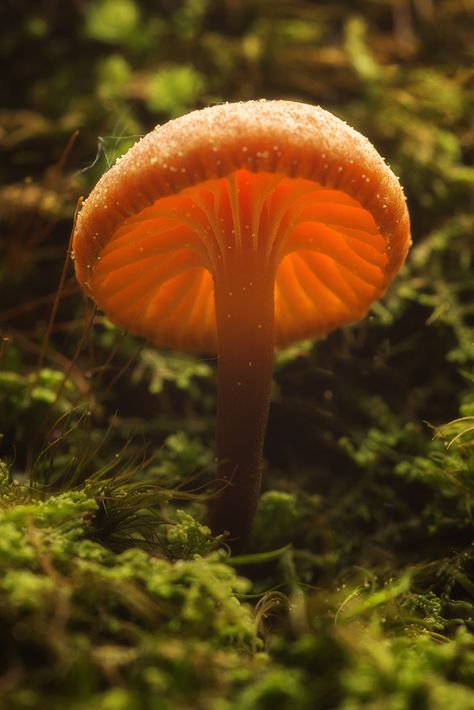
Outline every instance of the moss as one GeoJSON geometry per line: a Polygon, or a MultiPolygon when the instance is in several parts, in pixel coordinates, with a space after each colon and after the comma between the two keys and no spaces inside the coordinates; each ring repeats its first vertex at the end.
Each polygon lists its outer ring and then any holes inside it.
{"type": "MultiPolygon", "coordinates": [[[[0,539],[5,541],[0,558],[0,606],[5,643],[0,660],[3,671],[21,679],[27,673],[27,683],[14,681],[9,697],[12,707],[28,707],[28,697],[37,699],[51,690],[73,697],[85,672],[88,679],[88,693],[96,692],[116,674],[133,679],[141,686],[136,702],[161,685],[177,695],[191,696],[202,683],[201,673],[207,663],[213,664],[206,674],[212,677],[221,662],[225,665],[228,652],[232,661],[238,652],[250,662],[255,641],[255,629],[250,611],[236,597],[249,589],[249,583],[236,575],[219,552],[202,558],[206,530],[186,514],[179,515],[177,525],[168,529],[167,538],[172,550],[187,549],[191,559],[173,562],[154,556],[139,548],[131,548],[117,555],[92,539],[97,502],[81,491],[39,499],[33,492],[28,502],[9,499],[0,516],[0,539]],[[52,687],[52,672],[58,673],[52,687]],[[158,658],[162,671],[155,667],[158,658]]],[[[115,702],[128,697],[125,691],[105,693],[103,702],[115,702]]]]}

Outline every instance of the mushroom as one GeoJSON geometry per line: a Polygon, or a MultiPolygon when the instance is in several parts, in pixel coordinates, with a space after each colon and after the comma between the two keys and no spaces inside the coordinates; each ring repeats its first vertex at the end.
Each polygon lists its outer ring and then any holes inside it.
{"type": "Polygon", "coordinates": [[[155,128],[127,152],[100,180],[84,203],[76,223],[73,241],[76,275],[83,289],[114,323],[163,347],[190,351],[218,353],[217,447],[218,476],[224,485],[210,505],[210,523],[215,534],[226,530],[241,547],[251,527],[261,487],[262,453],[269,407],[274,349],[301,339],[318,338],[338,327],[364,318],[373,301],[381,297],[404,262],[410,243],[409,218],[400,182],[366,138],[323,109],[297,102],[260,100],[214,106],[199,110],[155,128]]]}

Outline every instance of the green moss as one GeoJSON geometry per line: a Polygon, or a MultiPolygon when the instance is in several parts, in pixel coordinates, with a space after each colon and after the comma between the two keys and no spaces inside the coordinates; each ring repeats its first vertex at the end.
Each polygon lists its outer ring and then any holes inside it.
{"type": "Polygon", "coordinates": [[[119,0],[115,3],[110,0],[100,0],[102,1],[92,3],[88,6],[88,10],[86,24],[86,31],[89,36],[107,43],[119,44],[127,41],[139,30],[140,13],[139,9],[135,3],[131,0],[119,0]]]}
{"type": "MultiPolygon", "coordinates": [[[[208,544],[208,531],[185,513],[178,514],[178,524],[167,531],[167,542],[172,552],[183,551],[191,558],[172,561],[154,556],[139,548],[131,548],[117,555],[92,539],[98,503],[82,491],[39,499],[32,492],[28,502],[10,500],[0,515],[0,538],[4,542],[0,556],[0,603],[3,633],[7,640],[0,658],[3,667],[29,667],[28,655],[33,642],[39,656],[29,671],[28,687],[32,698],[47,690],[49,673],[56,667],[63,667],[55,690],[73,694],[83,671],[88,675],[89,692],[98,692],[110,672],[124,672],[144,687],[137,694],[137,700],[161,685],[184,697],[195,692],[200,683],[200,663],[211,662],[214,652],[226,655],[228,647],[250,659],[255,641],[255,628],[249,609],[238,601],[237,595],[248,591],[249,583],[236,575],[219,552],[202,558],[198,553],[208,544]],[[161,672],[153,665],[159,657],[165,667],[161,672]],[[9,656],[13,643],[16,660],[9,656]],[[196,656],[188,655],[194,645],[196,656]]],[[[23,684],[9,694],[12,707],[28,707],[26,689],[23,684]]],[[[128,695],[110,692],[100,702],[115,702],[128,695]]]]}
{"type": "Polygon", "coordinates": [[[171,117],[178,116],[197,103],[205,85],[205,78],[191,66],[167,67],[149,78],[147,105],[152,112],[163,113],[171,117]]]}

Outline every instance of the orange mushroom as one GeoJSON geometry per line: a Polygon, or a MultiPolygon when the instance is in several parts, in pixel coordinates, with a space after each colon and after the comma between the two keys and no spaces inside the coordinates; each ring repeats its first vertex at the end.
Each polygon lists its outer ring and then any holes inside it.
{"type": "Polygon", "coordinates": [[[114,323],[163,347],[218,353],[217,457],[219,478],[227,484],[210,506],[211,526],[216,533],[227,529],[233,538],[243,543],[253,520],[261,485],[262,451],[269,406],[274,348],[305,338],[314,338],[365,316],[372,302],[381,296],[404,262],[410,243],[409,218],[402,190],[394,174],[367,140],[336,117],[321,108],[295,102],[263,100],[221,105],[196,111],[158,127],[142,139],[103,176],[84,204],[76,222],[73,245],[77,278],[85,291],[114,323]]]}

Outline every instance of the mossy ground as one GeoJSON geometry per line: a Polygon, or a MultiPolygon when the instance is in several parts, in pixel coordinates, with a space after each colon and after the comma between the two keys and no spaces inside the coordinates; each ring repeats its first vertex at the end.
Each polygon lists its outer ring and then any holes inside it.
{"type": "Polygon", "coordinates": [[[0,11],[0,50],[9,61],[1,93],[0,290],[0,706],[7,708],[181,709],[415,709],[474,708],[474,349],[472,35],[467,5],[462,0],[361,2],[182,1],[87,0],[82,3],[5,4],[0,11]],[[239,558],[228,557],[223,540],[213,540],[202,521],[214,478],[215,360],[161,352],[120,332],[83,302],[66,256],[76,199],[86,193],[109,164],[151,126],[198,106],[257,97],[298,99],[325,106],[367,135],[402,178],[412,216],[414,245],[404,272],[367,320],[311,345],[303,343],[278,354],[266,452],[265,488],[248,551],[239,558]]]}

